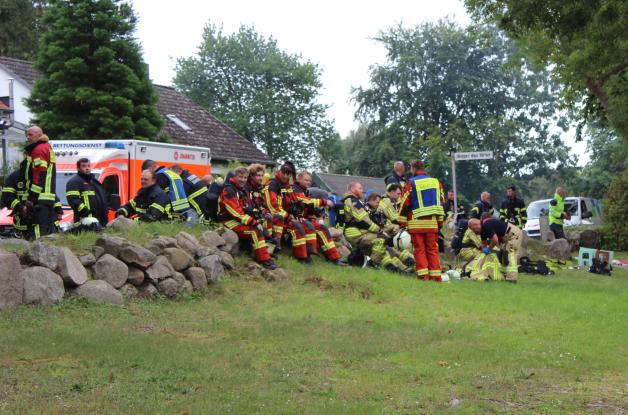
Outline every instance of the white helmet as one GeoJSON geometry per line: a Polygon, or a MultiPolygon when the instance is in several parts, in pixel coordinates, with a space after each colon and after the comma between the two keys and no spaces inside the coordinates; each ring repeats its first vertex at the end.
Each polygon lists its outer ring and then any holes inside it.
{"type": "Polygon", "coordinates": [[[450,278],[448,273],[445,273],[441,275],[441,280],[443,283],[447,283],[450,282],[450,278]]]}
{"type": "Polygon", "coordinates": [[[453,269],[449,270],[444,274],[448,275],[449,279],[451,280],[455,280],[459,281],[461,280],[461,276],[459,272],[456,270],[453,269]]]}
{"type": "Polygon", "coordinates": [[[91,217],[86,217],[81,219],[81,225],[88,227],[95,224],[99,224],[99,222],[97,218],[91,217]]]}
{"type": "Polygon", "coordinates": [[[402,231],[396,234],[393,238],[393,243],[394,247],[400,250],[405,250],[411,247],[411,237],[410,235],[407,231],[403,230],[402,231]]]}

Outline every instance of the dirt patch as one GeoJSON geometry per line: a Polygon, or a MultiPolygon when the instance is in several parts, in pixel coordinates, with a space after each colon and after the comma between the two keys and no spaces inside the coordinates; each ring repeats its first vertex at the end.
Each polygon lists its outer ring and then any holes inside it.
{"type": "Polygon", "coordinates": [[[310,276],[312,277],[308,277],[304,280],[304,284],[311,284],[315,285],[320,289],[323,291],[329,290],[333,288],[333,284],[329,281],[321,277],[317,276],[310,276]]]}

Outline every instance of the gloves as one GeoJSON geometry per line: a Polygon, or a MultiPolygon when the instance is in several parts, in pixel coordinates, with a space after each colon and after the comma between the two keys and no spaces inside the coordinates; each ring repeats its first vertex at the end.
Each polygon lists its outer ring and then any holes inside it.
{"type": "Polygon", "coordinates": [[[484,247],[482,250],[483,253],[486,254],[490,254],[491,252],[490,248],[488,247],[484,247]]]}

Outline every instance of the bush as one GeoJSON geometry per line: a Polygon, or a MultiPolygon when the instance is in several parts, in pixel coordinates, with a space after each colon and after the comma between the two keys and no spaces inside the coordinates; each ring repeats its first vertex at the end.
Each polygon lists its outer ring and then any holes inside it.
{"type": "Polygon", "coordinates": [[[625,169],[622,174],[616,177],[610,185],[609,189],[603,202],[603,216],[605,224],[600,228],[602,245],[606,249],[620,250],[624,251],[628,249],[628,169],[625,169]]]}

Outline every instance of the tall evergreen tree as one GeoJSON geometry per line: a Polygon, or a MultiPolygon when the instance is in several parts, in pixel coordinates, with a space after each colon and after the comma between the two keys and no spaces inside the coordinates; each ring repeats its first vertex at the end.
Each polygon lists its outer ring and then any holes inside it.
{"type": "Polygon", "coordinates": [[[35,67],[43,73],[44,78],[36,82],[27,104],[36,115],[36,121],[54,139],[100,139],[116,137],[125,138],[155,139],[163,122],[155,107],[157,96],[147,74],[147,67],[142,59],[139,45],[134,36],[136,18],[130,5],[120,0],[52,0],[49,7],[44,13],[42,22],[47,31],[43,34],[35,67]]]}

